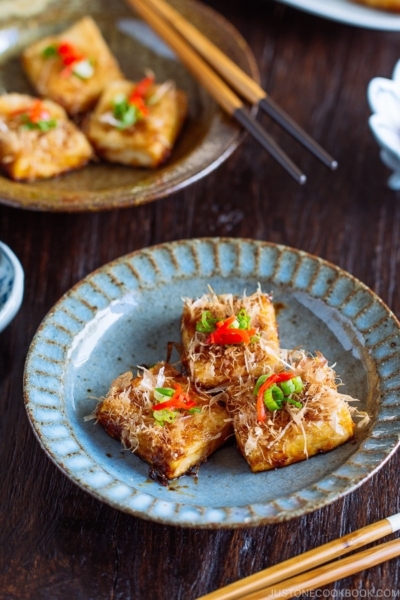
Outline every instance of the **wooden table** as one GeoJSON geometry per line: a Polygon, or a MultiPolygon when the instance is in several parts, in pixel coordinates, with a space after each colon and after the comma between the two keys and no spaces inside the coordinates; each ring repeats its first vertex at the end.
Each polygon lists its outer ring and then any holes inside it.
{"type": "MultiPolygon", "coordinates": [[[[389,77],[400,54],[400,33],[373,31],[324,20],[268,0],[208,0],[208,4],[230,19],[250,44],[262,74],[263,85],[280,104],[336,157],[341,167],[332,173],[273,125],[272,134],[309,176],[306,186],[300,187],[250,138],[215,172],[188,188],[165,199],[136,208],[91,214],[47,214],[0,206],[0,239],[11,246],[22,262],[26,276],[25,301],[16,319],[0,336],[0,504],[1,508],[0,597],[8,600],[75,599],[190,600],[352,530],[399,511],[400,453],[395,454],[376,475],[354,492],[317,512],[277,525],[231,530],[198,530],[162,525],[132,517],[97,501],[68,480],[42,452],[28,422],[22,395],[22,375],[27,349],[42,318],[63,293],[92,270],[125,253],[161,242],[208,235],[255,238],[285,244],[319,255],[352,273],[379,294],[396,315],[400,313],[396,282],[400,274],[400,196],[385,186],[389,172],[380,162],[378,149],[368,128],[367,84],[374,75],[389,77]]],[[[400,558],[320,589],[319,597],[387,597],[400,588],[400,558]]]]}

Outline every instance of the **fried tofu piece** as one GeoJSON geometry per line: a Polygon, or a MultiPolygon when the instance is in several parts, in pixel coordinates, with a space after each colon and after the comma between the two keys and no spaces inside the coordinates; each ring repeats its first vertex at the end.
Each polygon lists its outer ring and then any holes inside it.
{"type": "Polygon", "coordinates": [[[136,88],[136,83],[122,80],[112,82],[104,91],[94,111],[91,115],[87,126],[85,130],[98,155],[108,161],[130,166],[155,168],[165,162],[169,157],[187,114],[187,96],[183,91],[176,89],[174,85],[169,82],[159,85],[154,83],[147,88],[142,98],[146,115],[132,105],[126,104],[127,110],[136,112],[135,122],[130,125],[117,119],[115,107],[127,102],[136,88]]]}
{"type": "MultiPolygon", "coordinates": [[[[134,378],[131,372],[124,373],[113,382],[107,395],[96,408],[95,416],[110,436],[121,441],[124,446],[130,449],[150,465],[150,477],[163,483],[180,476],[197,467],[206,460],[208,456],[224,443],[228,436],[232,435],[232,424],[225,407],[219,403],[217,399],[196,390],[188,378],[180,375],[176,369],[167,363],[159,363],[149,370],[142,368],[139,376],[134,378]],[[175,389],[177,385],[181,387],[183,393],[188,394],[190,405],[195,403],[195,408],[172,408],[155,411],[154,406],[159,404],[154,395],[155,388],[166,388],[175,389]]],[[[166,395],[167,401],[172,399],[166,395]]]]}
{"type": "Polygon", "coordinates": [[[299,403],[299,406],[284,401],[281,409],[272,411],[265,407],[266,417],[264,421],[258,420],[256,395],[252,394],[256,380],[250,379],[245,383],[234,385],[226,391],[229,396],[228,408],[234,422],[235,435],[238,447],[253,472],[259,472],[286,466],[306,459],[316,454],[329,451],[344,443],[352,437],[356,427],[351,414],[357,414],[367,421],[369,416],[348,405],[354,399],[338,392],[335,381],[336,375],[332,368],[328,366],[326,359],[318,352],[315,357],[307,356],[302,350],[290,353],[288,360],[292,367],[293,376],[300,376],[304,387],[299,393],[290,395],[291,399],[299,403]]]}
{"type": "Polygon", "coordinates": [[[213,293],[207,294],[196,300],[185,298],[183,308],[181,327],[183,349],[182,362],[190,375],[196,383],[206,389],[211,389],[223,385],[231,384],[236,380],[250,375],[256,377],[273,369],[279,358],[279,345],[277,325],[274,307],[270,296],[258,290],[250,296],[237,297],[231,294],[217,295],[213,293]],[[245,314],[248,318],[248,328],[255,330],[248,343],[243,342],[227,344],[212,343],[210,333],[198,331],[201,320],[209,314],[211,321],[224,320],[234,315],[245,314]]]}
{"type": "Polygon", "coordinates": [[[400,0],[352,0],[355,2],[379,9],[396,12],[400,12],[400,0]]]}
{"type": "Polygon", "coordinates": [[[115,58],[108,47],[98,27],[91,17],[86,16],[77,22],[70,28],[58,35],[47,37],[27,47],[22,55],[22,63],[25,71],[32,84],[40,95],[52,99],[65,108],[71,116],[86,111],[94,106],[104,88],[111,80],[124,78],[115,58]]]}
{"type": "Polygon", "coordinates": [[[83,166],[94,156],[93,149],[83,133],[70,121],[64,109],[50,100],[40,100],[27,95],[17,94],[8,94],[0,96],[0,166],[13,180],[28,181],[49,178],[83,166]]]}

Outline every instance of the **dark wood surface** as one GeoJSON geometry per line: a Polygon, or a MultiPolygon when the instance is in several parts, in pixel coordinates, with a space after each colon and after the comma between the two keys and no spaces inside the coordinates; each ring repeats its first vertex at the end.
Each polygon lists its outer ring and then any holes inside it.
{"type": "MultiPolygon", "coordinates": [[[[400,195],[386,188],[387,170],[380,162],[378,149],[368,128],[367,84],[374,75],[389,77],[400,54],[400,33],[373,31],[324,20],[271,1],[208,0],[208,4],[230,19],[250,44],[261,70],[263,85],[280,104],[336,157],[341,167],[332,173],[273,125],[269,130],[308,175],[308,183],[301,188],[249,137],[231,157],[213,173],[183,191],[159,201],[136,208],[93,214],[47,214],[0,206],[0,239],[11,246],[22,262],[27,279],[23,307],[11,325],[0,336],[0,599],[13,599],[80,599],[189,600],[369,523],[399,511],[400,454],[395,454],[379,471],[355,492],[316,512],[279,525],[235,530],[200,530],[160,525],[133,517],[113,509],[81,490],[56,468],[40,448],[28,422],[23,403],[22,376],[27,349],[42,318],[63,293],[92,270],[121,255],[159,242],[211,235],[255,238],[284,244],[312,252],[344,268],[376,291],[395,313],[400,314],[400,299],[396,286],[400,273],[400,195]]],[[[364,597],[387,597],[400,588],[400,558],[319,589],[320,598],[343,594],[364,597]]]]}

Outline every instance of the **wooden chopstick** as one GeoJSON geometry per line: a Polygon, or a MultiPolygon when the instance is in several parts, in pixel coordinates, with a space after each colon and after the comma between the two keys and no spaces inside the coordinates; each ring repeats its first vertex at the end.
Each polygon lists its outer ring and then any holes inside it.
{"type": "Polygon", "coordinates": [[[348,553],[380,538],[400,530],[400,513],[369,525],[298,556],[294,557],[199,598],[196,600],[260,600],[264,598],[283,597],[288,598],[298,594],[326,584],[394,557],[400,555],[400,539],[377,546],[336,562],[328,562],[337,557],[348,553]],[[314,566],[319,568],[311,570],[314,566]]]}
{"type": "Polygon", "coordinates": [[[241,600],[262,600],[285,597],[290,598],[299,594],[314,590],[319,587],[328,584],[396,557],[400,555],[400,538],[372,548],[370,548],[351,556],[333,563],[329,563],[318,568],[256,592],[245,596],[241,596],[241,600]]]}
{"type": "Polygon", "coordinates": [[[227,113],[236,119],[277,161],[300,185],[306,182],[306,176],[302,172],[272,138],[251,115],[244,105],[242,101],[213,70],[181,36],[173,29],[171,25],[152,9],[148,0],[126,0],[136,11],[164,40],[176,53],[180,58],[182,62],[194,75],[227,113]]]}
{"type": "Polygon", "coordinates": [[[164,0],[147,0],[148,5],[153,6],[155,10],[172,24],[175,28],[230,84],[239,93],[250,102],[258,105],[304,146],[326,165],[332,169],[336,169],[338,165],[337,161],[333,158],[270,97],[250,76],[241,69],[214,44],[177,11],[164,0]]]}

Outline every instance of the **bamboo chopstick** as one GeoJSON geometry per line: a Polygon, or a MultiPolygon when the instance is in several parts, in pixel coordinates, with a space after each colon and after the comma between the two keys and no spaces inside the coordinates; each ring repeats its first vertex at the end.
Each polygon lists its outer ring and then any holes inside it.
{"type": "Polygon", "coordinates": [[[177,11],[164,0],[147,0],[148,4],[154,7],[157,12],[170,22],[173,26],[230,84],[236,90],[251,103],[257,104],[275,120],[287,131],[326,165],[332,169],[337,169],[338,163],[275,102],[268,95],[250,76],[241,69],[214,44],[177,11]]]}
{"type": "Polygon", "coordinates": [[[307,592],[328,584],[391,559],[400,555],[400,538],[372,548],[367,549],[354,555],[338,561],[324,565],[318,568],[256,592],[245,596],[241,596],[241,600],[262,600],[278,598],[290,598],[299,594],[307,592]]]}
{"type": "Polygon", "coordinates": [[[259,600],[267,598],[279,597],[289,598],[291,591],[293,596],[331,582],[394,557],[400,555],[400,539],[374,547],[339,561],[327,564],[331,560],[390,534],[400,530],[400,512],[380,521],[376,522],[298,556],[294,557],[204,596],[200,597],[196,600],[259,600]]]}
{"type": "Polygon", "coordinates": [[[248,112],[242,101],[181,36],[157,13],[151,8],[148,0],[126,0],[157,33],[161,36],[180,58],[182,62],[194,75],[228,114],[234,117],[277,161],[300,184],[305,183],[306,177],[274,140],[248,112]]]}

